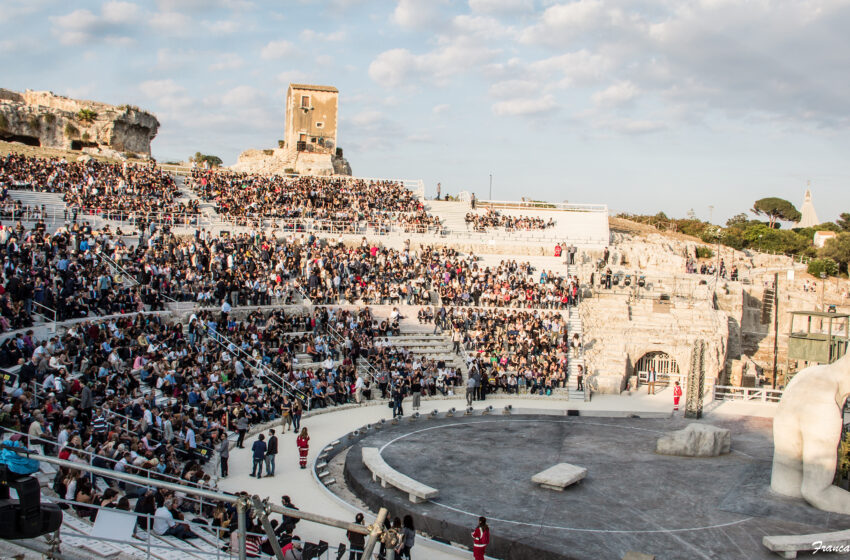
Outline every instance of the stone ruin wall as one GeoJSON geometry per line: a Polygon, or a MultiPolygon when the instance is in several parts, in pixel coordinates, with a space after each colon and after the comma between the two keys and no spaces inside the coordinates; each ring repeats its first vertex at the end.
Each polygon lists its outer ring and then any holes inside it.
{"type": "MultiPolygon", "coordinates": [[[[638,271],[654,284],[654,293],[667,293],[673,301],[670,315],[654,312],[649,304],[630,306],[630,290],[620,289],[618,296],[602,292],[601,297],[585,299],[581,306],[586,341],[598,340],[599,349],[586,348],[589,366],[604,375],[611,371],[616,377],[607,383],[626,382],[630,366],[647,351],[662,351],[675,357],[681,370],[690,363],[689,348],[698,337],[708,340],[713,366],[708,371],[717,372],[717,383],[748,386],[756,383],[756,376],[771,379],[774,356],[774,317],[771,302],[763,313],[766,288],[773,285],[775,273],[779,273],[777,368],[780,381],[786,368],[787,334],[790,327],[790,311],[821,310],[820,282],[805,273],[805,266],[788,257],[722,248],[720,254],[730,269],[732,264],[738,265],[741,282],[719,281],[713,291],[713,278],[684,273],[687,254],[693,255],[698,242],[671,238],[658,234],[639,237],[616,234],[617,243],[611,245],[610,269],[628,274],[638,271]],[[817,287],[817,291],[802,291],[805,280],[817,287]],[[787,270],[794,270],[794,280],[789,280],[787,270]]],[[[850,300],[844,296],[848,288],[848,281],[831,279],[826,282],[825,305],[834,304],[839,312],[850,312],[850,300]]],[[[583,282],[587,282],[602,251],[590,251],[580,254],[578,273],[583,282]]]]}
{"type": "Polygon", "coordinates": [[[150,156],[151,150],[150,144],[157,133],[160,125],[155,116],[138,108],[125,105],[118,107],[99,102],[73,99],[43,91],[27,91],[23,93],[0,89],[0,138],[15,139],[37,139],[40,146],[70,150],[75,146],[93,148],[104,155],[113,156],[123,152],[131,152],[138,155],[150,156]],[[84,109],[92,110],[98,115],[90,121],[79,120],[78,113],[84,109]]]}
{"type": "Polygon", "coordinates": [[[724,369],[729,336],[724,313],[714,309],[705,301],[695,303],[674,299],[667,304],[647,299],[631,300],[620,295],[601,294],[597,297],[586,298],[579,304],[579,313],[582,319],[585,358],[590,376],[596,378],[590,383],[594,390],[605,393],[618,393],[624,389],[629,378],[637,373],[633,369],[640,358],[650,352],[663,352],[675,359],[682,375],[689,374],[691,351],[698,338],[707,342],[706,365],[707,383],[711,383],[724,369]]]}

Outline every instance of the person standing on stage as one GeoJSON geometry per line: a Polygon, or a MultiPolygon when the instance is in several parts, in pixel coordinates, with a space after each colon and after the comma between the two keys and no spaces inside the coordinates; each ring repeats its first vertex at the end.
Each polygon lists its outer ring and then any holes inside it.
{"type": "Polygon", "coordinates": [[[679,405],[680,399],[682,395],[682,389],[678,381],[676,381],[673,389],[673,393],[674,411],[679,411],[679,405]]]}
{"type": "Polygon", "coordinates": [[[489,528],[486,521],[486,518],[482,516],[479,519],[478,525],[472,533],[473,543],[473,554],[474,560],[484,560],[485,556],[486,548],[490,541],[490,535],[489,528]]]}
{"type": "Polygon", "coordinates": [[[307,463],[307,458],[309,450],[309,437],[307,428],[306,427],[302,429],[296,441],[296,444],[298,448],[299,456],[300,469],[306,469],[307,463]]]}

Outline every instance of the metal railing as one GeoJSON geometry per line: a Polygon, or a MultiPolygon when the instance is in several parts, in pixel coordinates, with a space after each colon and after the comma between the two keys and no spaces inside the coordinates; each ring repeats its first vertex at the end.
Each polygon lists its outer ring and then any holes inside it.
{"type": "MultiPolygon", "coordinates": [[[[291,396],[300,400],[309,408],[309,401],[308,396],[297,388],[278,373],[274,371],[265,364],[262,357],[256,359],[250,354],[230,339],[221,333],[221,328],[211,332],[208,327],[202,324],[205,330],[207,337],[215,342],[225,350],[232,353],[236,353],[247,361],[249,366],[260,372],[267,380],[278,388],[291,396]]],[[[226,328],[225,324],[222,328],[226,328]]]]}
{"type": "MultiPolygon", "coordinates": [[[[245,546],[247,535],[246,513],[252,509],[261,518],[267,536],[274,541],[273,549],[277,541],[266,516],[270,513],[277,513],[298,519],[338,528],[367,536],[367,541],[364,549],[364,558],[369,558],[383,530],[383,524],[388,512],[384,507],[380,509],[375,523],[369,527],[305,511],[287,508],[266,501],[262,502],[258,496],[236,495],[227,494],[207,489],[196,488],[159,480],[150,480],[126,473],[117,472],[38,454],[31,454],[30,458],[42,462],[79,471],[87,472],[97,476],[114,478],[141,486],[150,486],[205,498],[213,502],[222,502],[236,505],[238,513],[237,519],[238,525],[239,559],[244,560],[246,556],[245,546]]],[[[84,503],[85,507],[97,507],[84,503]]]]}
{"type": "Polygon", "coordinates": [[[711,400],[733,400],[753,402],[778,403],[783,395],[784,391],[779,389],[773,389],[769,387],[742,387],[713,385],[711,392],[711,400]]]}
{"type": "Polygon", "coordinates": [[[602,213],[609,214],[608,206],[604,204],[587,204],[557,203],[541,201],[511,201],[489,200],[476,200],[476,206],[492,208],[512,209],[551,210],[573,212],[585,212],[602,213]]]}

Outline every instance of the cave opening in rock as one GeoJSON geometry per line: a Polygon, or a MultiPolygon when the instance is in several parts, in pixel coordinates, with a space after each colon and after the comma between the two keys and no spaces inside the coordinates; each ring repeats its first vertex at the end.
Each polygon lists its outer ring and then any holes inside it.
{"type": "Polygon", "coordinates": [[[38,137],[14,134],[7,131],[0,130],[0,140],[11,142],[16,142],[24,144],[30,146],[40,147],[40,141],[38,137]]]}

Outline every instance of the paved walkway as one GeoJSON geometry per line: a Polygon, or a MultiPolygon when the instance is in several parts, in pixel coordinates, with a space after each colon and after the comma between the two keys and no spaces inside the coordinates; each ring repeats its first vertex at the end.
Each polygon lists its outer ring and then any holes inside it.
{"type": "MultiPolygon", "coordinates": [[[[372,404],[330,412],[303,418],[302,425],[310,431],[311,443],[307,469],[300,470],[293,431],[281,434],[278,427],[279,447],[275,477],[258,479],[250,477],[252,464],[250,447],[255,439],[246,440],[245,449],[232,449],[230,457],[230,476],[219,481],[219,488],[226,491],[247,491],[280,503],[280,496],[288,494],[296,506],[304,510],[346,520],[354,520],[354,510],[329,493],[313,478],[312,467],[316,456],[325,445],[366,424],[391,418],[391,412],[385,404],[372,404]]],[[[642,391],[628,395],[595,395],[589,403],[541,398],[494,397],[475,404],[476,410],[492,405],[497,412],[510,403],[515,409],[534,409],[557,410],[578,409],[590,412],[645,413],[663,414],[672,412],[672,390],[667,389],[653,395],[647,395],[642,391]]],[[[749,415],[772,417],[775,405],[756,403],[726,402],[711,407],[707,412],[708,419],[713,415],[749,415]]],[[[332,546],[347,542],[344,531],[303,521],[296,528],[296,534],[309,541],[325,540],[332,546]]],[[[439,560],[471,557],[471,553],[451,551],[420,538],[417,542],[418,557],[422,558],[427,548],[427,559],[439,560]]],[[[436,409],[443,412],[453,407],[462,410],[467,403],[461,398],[422,401],[422,413],[436,409]]],[[[410,412],[409,399],[405,402],[406,412],[410,412]]],[[[372,517],[367,513],[367,523],[372,517]]]]}

